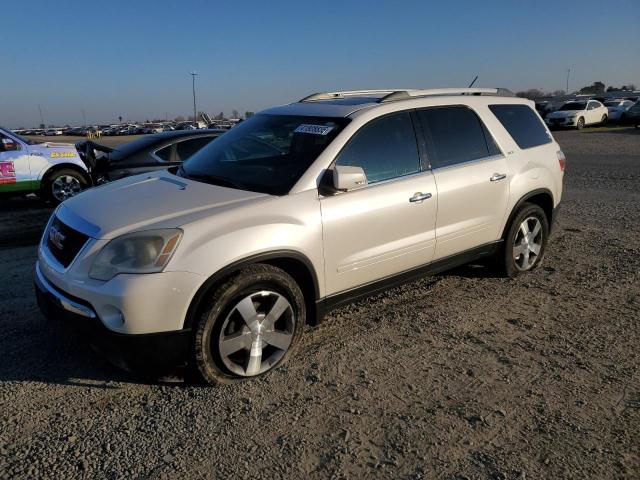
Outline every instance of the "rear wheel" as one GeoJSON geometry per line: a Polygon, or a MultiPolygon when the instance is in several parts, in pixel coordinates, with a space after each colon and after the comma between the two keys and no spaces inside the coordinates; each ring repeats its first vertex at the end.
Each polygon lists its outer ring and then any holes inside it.
{"type": "Polygon", "coordinates": [[[46,200],[50,201],[56,205],[80,193],[83,189],[87,187],[87,182],[83,175],[77,171],[72,169],[61,169],[53,172],[46,177],[41,186],[41,197],[46,200]]]}
{"type": "Polygon", "coordinates": [[[294,279],[281,269],[269,265],[257,264],[246,267],[232,275],[215,289],[196,326],[192,347],[192,370],[197,379],[211,384],[235,382],[266,374],[287,360],[299,341],[306,320],[303,294],[294,279]]]}
{"type": "Polygon", "coordinates": [[[600,125],[606,125],[606,124],[608,120],[608,118],[606,114],[604,115],[603,115],[600,123],[602,124],[600,125]]]}
{"type": "Polygon", "coordinates": [[[502,265],[507,276],[512,278],[537,267],[543,259],[549,232],[548,218],[542,208],[535,204],[525,203],[519,210],[512,222],[505,238],[502,259],[502,265]]]}

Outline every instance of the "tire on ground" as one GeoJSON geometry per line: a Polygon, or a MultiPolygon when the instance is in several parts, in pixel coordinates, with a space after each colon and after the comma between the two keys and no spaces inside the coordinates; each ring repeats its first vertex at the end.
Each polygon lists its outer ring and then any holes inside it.
{"type": "Polygon", "coordinates": [[[541,207],[535,204],[529,203],[524,203],[517,211],[508,229],[504,239],[504,244],[499,259],[501,269],[508,277],[513,278],[521,274],[534,269],[540,264],[543,259],[549,235],[549,220],[541,207]],[[525,270],[519,269],[516,264],[514,256],[514,244],[517,238],[522,223],[529,217],[537,218],[540,222],[541,226],[541,247],[538,255],[536,256],[535,261],[531,267],[525,270]]]}
{"type": "Polygon", "coordinates": [[[295,350],[301,337],[306,321],[305,301],[301,289],[293,278],[283,270],[268,264],[254,264],[243,268],[228,277],[212,288],[209,298],[202,309],[194,329],[191,347],[190,369],[191,379],[199,383],[218,384],[226,384],[257,377],[268,373],[287,361],[295,350]],[[230,371],[224,363],[218,346],[218,342],[227,317],[240,300],[252,294],[264,290],[271,291],[283,296],[290,304],[294,320],[293,334],[288,348],[282,357],[266,371],[252,376],[242,376],[230,371]]]}
{"type": "Polygon", "coordinates": [[[48,173],[43,180],[40,189],[39,195],[43,200],[52,202],[55,206],[65,199],[58,198],[54,195],[53,188],[54,183],[57,179],[65,177],[73,177],[79,184],[81,190],[85,189],[88,185],[87,181],[84,175],[75,169],[69,168],[61,168],[48,173]]]}

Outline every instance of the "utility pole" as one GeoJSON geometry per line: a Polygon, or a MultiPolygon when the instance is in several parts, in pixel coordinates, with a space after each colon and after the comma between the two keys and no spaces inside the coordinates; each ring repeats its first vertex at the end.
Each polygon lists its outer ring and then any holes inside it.
{"type": "Polygon", "coordinates": [[[44,122],[41,106],[42,105],[38,104],[38,108],[40,116],[41,124],[42,126],[43,124],[43,129],[46,126],[44,122]]]}
{"type": "Polygon", "coordinates": [[[569,84],[570,68],[567,70],[566,85],[566,94],[568,95],[570,93],[569,90],[569,84]]]}
{"type": "Polygon", "coordinates": [[[195,82],[195,78],[197,74],[196,70],[189,73],[192,77],[192,81],[193,101],[194,123],[194,125],[197,129],[198,124],[197,123],[197,116],[196,103],[195,82]]]}
{"type": "Polygon", "coordinates": [[[83,122],[83,126],[86,127],[86,116],[85,111],[86,110],[82,109],[83,122]]]}

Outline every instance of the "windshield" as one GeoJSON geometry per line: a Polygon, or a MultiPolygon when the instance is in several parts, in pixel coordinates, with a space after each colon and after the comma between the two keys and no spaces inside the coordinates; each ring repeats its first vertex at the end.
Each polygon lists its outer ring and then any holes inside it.
{"type": "Polygon", "coordinates": [[[563,111],[580,110],[584,110],[586,107],[586,103],[582,102],[569,102],[562,106],[559,110],[563,111]]]}
{"type": "Polygon", "coordinates": [[[186,161],[179,170],[177,174],[187,178],[235,188],[277,195],[285,195],[306,170],[350,120],[345,118],[338,118],[259,114],[246,120],[203,148],[186,161]]]}
{"type": "Polygon", "coordinates": [[[609,102],[605,102],[604,105],[608,107],[615,107],[621,105],[621,103],[616,101],[613,101],[609,102]]]}

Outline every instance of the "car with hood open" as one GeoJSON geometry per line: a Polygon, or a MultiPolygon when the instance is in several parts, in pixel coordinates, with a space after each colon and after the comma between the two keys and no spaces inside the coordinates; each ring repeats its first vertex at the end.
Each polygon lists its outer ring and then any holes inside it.
{"type": "Polygon", "coordinates": [[[607,123],[609,113],[607,108],[600,102],[596,100],[576,100],[565,103],[562,107],[546,116],[545,121],[549,127],[567,127],[580,129],[590,125],[603,125],[607,123]]]}
{"type": "Polygon", "coordinates": [[[112,148],[102,145],[93,141],[79,141],[76,146],[81,158],[87,166],[94,185],[99,185],[133,175],[160,170],[179,165],[203,147],[220,135],[220,131],[208,130],[196,130],[188,131],[184,130],[150,134],[112,148]]]}

